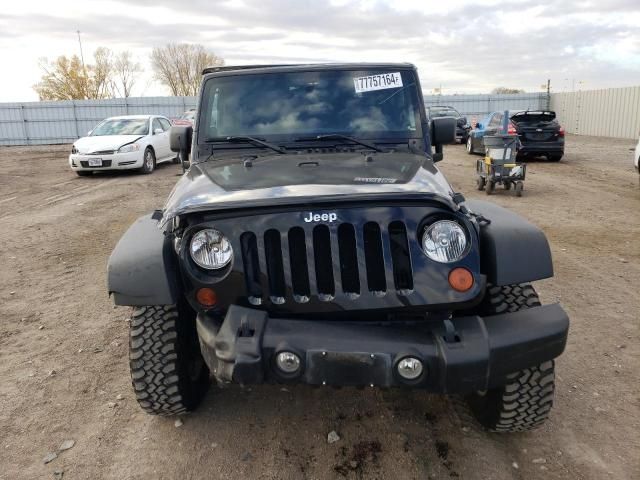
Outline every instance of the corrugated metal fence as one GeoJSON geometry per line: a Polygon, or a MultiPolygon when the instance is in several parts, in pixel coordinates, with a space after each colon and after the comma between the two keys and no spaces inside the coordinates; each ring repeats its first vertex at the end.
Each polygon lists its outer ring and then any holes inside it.
{"type": "MultiPolygon", "coordinates": [[[[500,95],[424,95],[426,105],[451,105],[470,120],[477,119],[492,111],[537,109],[550,108],[556,111],[560,121],[569,132],[584,135],[595,135],[625,138],[636,138],[640,127],[640,87],[629,87],[604,90],[552,94],[549,99],[546,93],[532,93],[500,95]]],[[[46,102],[0,103],[0,145],[20,145],[70,143],[84,135],[100,121],[111,116],[131,114],[157,114],[173,117],[196,105],[196,97],[137,97],[139,98],[46,102]]]]}
{"type": "Polygon", "coordinates": [[[451,106],[471,120],[475,116],[479,121],[481,117],[491,112],[509,110],[531,110],[544,108],[548,108],[548,98],[546,93],[522,93],[524,94],[480,95],[425,95],[424,97],[426,106],[437,105],[444,105],[451,106]]]}
{"type": "Polygon", "coordinates": [[[71,143],[95,127],[98,122],[110,116],[141,114],[155,114],[176,117],[189,108],[196,108],[196,97],[144,97],[125,99],[27,102],[23,103],[0,103],[0,145],[25,145],[71,143]]]}
{"type": "Polygon", "coordinates": [[[582,135],[637,139],[640,131],[640,87],[614,88],[602,90],[582,91],[551,94],[551,107],[556,113],[559,120],[567,132],[582,135]]]}

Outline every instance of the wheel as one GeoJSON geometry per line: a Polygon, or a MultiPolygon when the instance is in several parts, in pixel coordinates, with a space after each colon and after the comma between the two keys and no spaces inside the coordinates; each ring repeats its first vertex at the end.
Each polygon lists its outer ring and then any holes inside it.
{"type": "Polygon", "coordinates": [[[491,180],[488,180],[486,183],[485,191],[487,195],[491,195],[494,192],[495,188],[495,182],[491,180]]]}
{"type": "Polygon", "coordinates": [[[518,197],[521,197],[523,192],[523,183],[522,181],[518,181],[515,185],[515,192],[518,197]]]}
{"type": "Polygon", "coordinates": [[[557,162],[561,160],[563,156],[563,154],[548,154],[547,157],[548,160],[552,162],[557,162]]]}
{"type": "Polygon", "coordinates": [[[89,176],[93,174],[93,171],[86,171],[76,170],[75,172],[78,176],[82,177],[89,176]]]}
{"type": "MultiPolygon", "coordinates": [[[[506,385],[481,392],[477,392],[466,397],[466,402],[473,415],[484,428],[496,432],[517,432],[531,430],[540,426],[547,419],[552,406],[555,386],[554,361],[548,361],[508,375],[506,385]]],[[[531,284],[520,284],[500,287],[489,285],[481,308],[482,314],[487,315],[517,311],[541,305],[538,296],[531,284]]]]}
{"type": "Polygon", "coordinates": [[[181,163],[180,158],[178,153],[172,160],[172,163],[175,164],[179,164],[181,163]]]}
{"type": "Polygon", "coordinates": [[[511,188],[511,182],[509,181],[505,181],[504,183],[503,181],[503,186],[505,190],[510,190],[511,188]]]}
{"type": "Polygon", "coordinates": [[[475,154],[473,146],[472,137],[470,136],[467,137],[466,146],[466,150],[468,154],[475,154]]]}
{"type": "Polygon", "coordinates": [[[477,177],[476,183],[477,189],[481,191],[482,190],[485,188],[486,181],[484,177],[480,176],[477,177]]]}
{"type": "Polygon", "coordinates": [[[130,330],[130,367],[133,386],[138,403],[147,413],[166,416],[183,413],[194,410],[205,395],[210,382],[209,371],[201,354],[195,323],[195,314],[187,305],[179,309],[176,305],[135,307],[131,315],[130,330]]]}
{"type": "Polygon", "coordinates": [[[147,147],[144,153],[143,161],[143,165],[140,169],[140,172],[144,174],[150,174],[154,171],[156,164],[156,160],[154,152],[150,147],[147,147]]]}

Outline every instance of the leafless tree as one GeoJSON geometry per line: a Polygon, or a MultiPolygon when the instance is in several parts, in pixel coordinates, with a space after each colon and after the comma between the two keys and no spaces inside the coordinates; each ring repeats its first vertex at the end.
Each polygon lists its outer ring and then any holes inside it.
{"type": "Polygon", "coordinates": [[[91,98],[97,98],[97,99],[113,97],[113,84],[112,80],[113,66],[113,53],[107,47],[98,47],[94,53],[94,65],[91,66],[92,80],[89,84],[90,88],[91,98]]]}
{"type": "Polygon", "coordinates": [[[113,91],[117,96],[125,98],[131,96],[131,91],[137,80],[138,74],[143,71],[141,65],[133,59],[132,53],[128,51],[124,51],[116,55],[113,64],[113,91]]]}
{"type": "Polygon", "coordinates": [[[113,68],[112,61],[112,53],[104,47],[99,47],[94,54],[94,64],[84,65],[76,55],[70,57],[60,56],[54,62],[49,62],[46,58],[40,59],[40,66],[43,71],[43,75],[40,81],[33,88],[38,94],[41,100],[95,99],[108,98],[112,96],[111,77],[113,68]]]}
{"type": "Polygon", "coordinates": [[[195,96],[199,89],[202,71],[205,67],[224,65],[224,60],[200,44],[169,44],[163,47],[154,48],[151,55],[151,60],[155,78],[168,88],[174,96],[195,96]]]}

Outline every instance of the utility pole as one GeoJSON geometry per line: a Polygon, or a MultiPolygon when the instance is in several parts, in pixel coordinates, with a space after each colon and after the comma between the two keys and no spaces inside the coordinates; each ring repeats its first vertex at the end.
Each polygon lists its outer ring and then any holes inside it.
{"type": "Polygon", "coordinates": [[[79,43],[81,59],[83,69],[83,71],[84,69],[86,74],[86,70],[84,61],[82,45],[81,40],[80,32],[81,31],[77,30],[77,34],[79,43]]]}
{"type": "Polygon", "coordinates": [[[550,101],[551,99],[550,94],[550,90],[551,86],[550,83],[550,79],[548,79],[547,82],[546,90],[547,94],[547,109],[550,110],[550,101]]]}
{"type": "Polygon", "coordinates": [[[87,80],[88,82],[86,67],[84,61],[82,45],[81,40],[80,32],[81,31],[77,30],[78,41],[79,43],[81,60],[84,76],[85,97],[88,98],[88,89],[87,80]]]}

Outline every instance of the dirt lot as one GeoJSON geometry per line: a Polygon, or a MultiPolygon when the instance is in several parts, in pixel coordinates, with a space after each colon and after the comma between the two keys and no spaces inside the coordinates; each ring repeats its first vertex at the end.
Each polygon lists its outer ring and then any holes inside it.
{"type": "MultiPolygon", "coordinates": [[[[121,174],[78,178],[65,166],[68,147],[0,148],[0,479],[56,478],[54,472],[64,472],[64,479],[288,478],[292,479],[363,478],[424,479],[428,478],[495,479],[640,479],[640,289],[640,187],[631,163],[631,142],[569,136],[567,154],[561,163],[530,162],[524,198],[500,191],[490,200],[515,210],[543,228],[550,240],[555,258],[556,278],[536,284],[544,302],[561,301],[573,320],[567,350],[558,361],[558,390],[551,420],[537,432],[507,436],[489,435],[460,422],[448,400],[419,392],[271,387],[212,389],[201,409],[176,427],[173,419],[149,417],[137,407],[130,385],[127,357],[128,308],[114,308],[106,293],[106,261],[118,238],[139,215],[161,206],[180,172],[177,165],[162,166],[152,175],[121,174]],[[43,458],[71,438],[76,444],[45,465],[43,458]],[[342,439],[329,446],[326,439],[333,429],[342,439]]],[[[474,190],[474,157],[467,156],[462,146],[451,146],[441,166],[455,187],[470,197],[487,196],[474,190]]]]}

